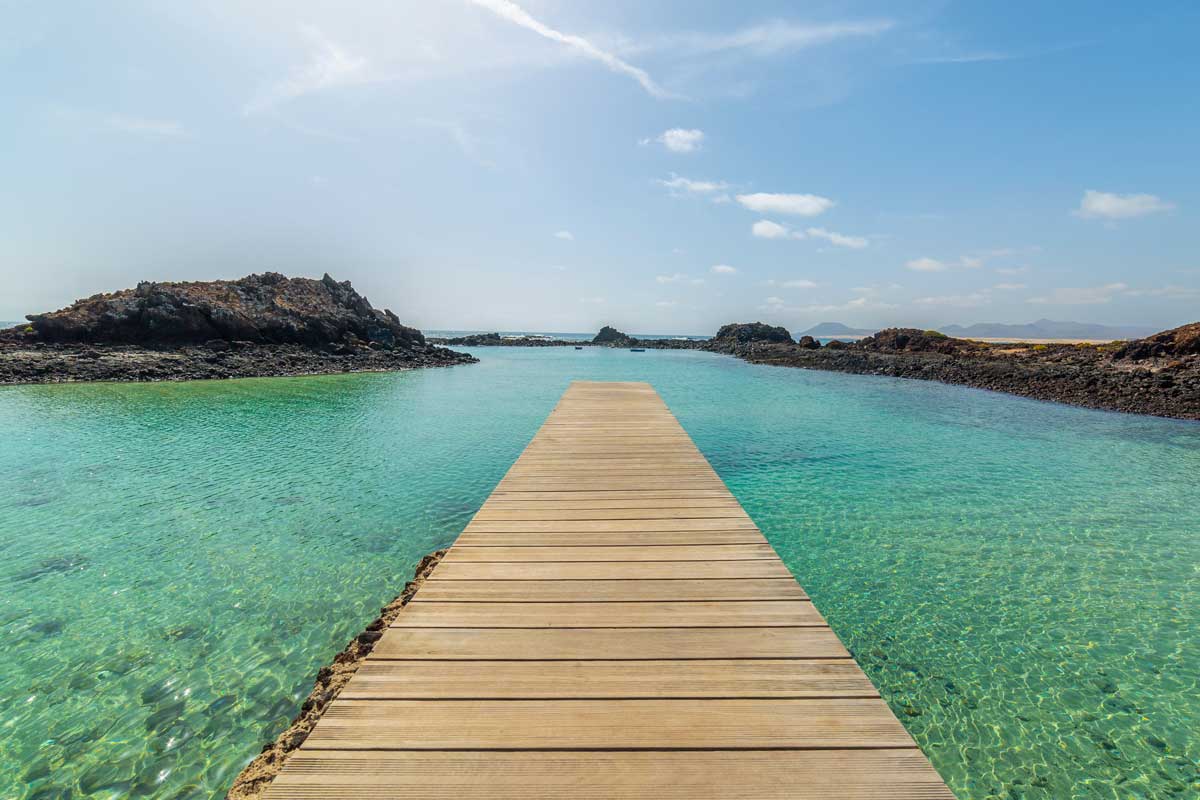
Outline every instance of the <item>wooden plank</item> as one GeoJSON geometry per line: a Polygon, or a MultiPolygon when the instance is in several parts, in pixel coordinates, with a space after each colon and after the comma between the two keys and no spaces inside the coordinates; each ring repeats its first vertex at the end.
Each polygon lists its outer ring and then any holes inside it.
{"type": "Polygon", "coordinates": [[[689,531],[757,529],[748,516],[743,518],[713,519],[595,520],[544,520],[522,521],[491,520],[471,521],[464,530],[505,532],[570,531],[592,532],[597,531],[624,531],[628,532],[684,530],[689,531]]]}
{"type": "Polygon", "coordinates": [[[309,749],[441,750],[446,749],[726,749],[842,747],[846,748],[913,747],[913,741],[883,702],[877,699],[712,699],[701,702],[690,700],[528,700],[378,701],[334,700],[304,744],[309,749]]]}
{"type": "Polygon", "coordinates": [[[725,659],[796,659],[848,657],[849,653],[828,627],[676,628],[648,629],[517,629],[392,627],[386,630],[371,654],[370,659],[507,660],[560,660],[725,659]]]}
{"type": "Polygon", "coordinates": [[[822,626],[825,622],[810,601],[792,600],[766,601],[675,602],[667,601],[641,602],[575,602],[563,603],[491,602],[483,603],[411,602],[392,625],[400,627],[575,628],[710,627],[822,626]]]}
{"type": "Polygon", "coordinates": [[[720,508],[714,507],[687,508],[683,507],[616,509],[509,509],[484,507],[476,515],[473,521],[573,521],[622,520],[695,519],[739,519],[753,525],[749,517],[742,509],[735,507],[720,508]]]}
{"type": "Polygon", "coordinates": [[[444,601],[449,602],[545,602],[678,601],[775,600],[794,599],[805,600],[807,596],[796,581],[789,576],[782,578],[693,579],[603,580],[527,580],[500,581],[480,580],[473,581],[432,579],[425,584],[412,602],[444,601]]]}
{"type": "Polygon", "coordinates": [[[571,533],[553,532],[521,533],[489,532],[470,532],[460,535],[454,546],[635,546],[639,548],[648,548],[663,545],[721,545],[744,544],[767,545],[767,540],[758,530],[748,530],[729,531],[607,532],[575,532],[571,533]]]}
{"type": "Polygon", "coordinates": [[[702,561],[776,559],[774,551],[767,544],[627,546],[536,546],[514,547],[503,546],[487,547],[463,544],[454,546],[443,559],[448,562],[467,561],[517,562],[546,561],[576,562],[581,561],[673,561],[696,560],[702,561]]]}
{"type": "Polygon", "coordinates": [[[779,560],[743,561],[623,562],[541,562],[525,563],[453,562],[439,564],[433,577],[439,581],[463,581],[486,580],[494,581],[563,580],[605,580],[670,579],[791,578],[790,574],[779,560]]]}
{"type": "Polygon", "coordinates": [[[813,659],[797,663],[790,660],[722,660],[686,661],[672,660],[635,661],[370,661],[361,666],[352,683],[338,696],[342,699],[487,699],[722,698],[878,698],[875,688],[851,659],[813,659]]]}
{"type": "Polygon", "coordinates": [[[839,750],[656,752],[622,751],[581,752],[325,751],[304,749],[291,757],[285,769],[265,793],[268,800],[483,800],[776,800],[955,800],[919,750],[912,748],[889,750],[839,750]]]}

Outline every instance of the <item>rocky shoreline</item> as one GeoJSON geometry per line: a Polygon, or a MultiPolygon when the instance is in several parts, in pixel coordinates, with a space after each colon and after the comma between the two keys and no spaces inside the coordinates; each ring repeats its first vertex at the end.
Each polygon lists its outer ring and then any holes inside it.
{"type": "Polygon", "coordinates": [[[798,344],[752,336],[711,340],[706,350],[728,354],[759,364],[936,381],[1091,408],[1200,421],[1200,323],[1164,332],[1142,340],[1095,345],[1053,344],[986,344],[915,329],[888,329],[854,343],[832,342],[824,346],[804,336],[798,344]]]}
{"type": "Polygon", "coordinates": [[[473,363],[477,358],[428,343],[420,331],[402,324],[390,310],[377,310],[347,282],[338,282],[326,274],[320,281],[268,273],[230,281],[167,283],[142,282],[135,288],[86,298],[58,311],[28,316],[29,323],[0,331],[0,384],[53,383],[84,381],[157,381],[289,376],[396,370],[473,363]]]}
{"type": "Polygon", "coordinates": [[[609,326],[605,326],[590,340],[569,340],[548,338],[541,336],[503,336],[497,332],[474,334],[461,337],[430,337],[428,341],[439,345],[473,347],[507,346],[512,347],[596,347],[662,349],[701,349],[711,340],[703,339],[637,339],[609,326]]]}
{"type": "Polygon", "coordinates": [[[207,345],[151,348],[132,345],[91,344],[87,345],[32,343],[4,339],[0,333],[0,385],[84,382],[136,382],[202,380],[257,377],[278,377],[390,371],[473,363],[478,360],[470,355],[434,346],[394,351],[359,348],[344,352],[294,345],[278,345],[217,341],[207,345]]]}
{"type": "Polygon", "coordinates": [[[338,695],[373,649],[385,630],[397,617],[423,584],[447,551],[438,550],[423,557],[414,571],[414,579],[407,583],[400,594],[380,610],[380,615],[338,653],[331,663],[318,671],[312,690],[301,706],[300,712],[283,732],[272,741],[265,744],[259,754],[238,774],[226,796],[226,800],[258,800],[293,752],[301,746],[328,706],[338,695]]]}

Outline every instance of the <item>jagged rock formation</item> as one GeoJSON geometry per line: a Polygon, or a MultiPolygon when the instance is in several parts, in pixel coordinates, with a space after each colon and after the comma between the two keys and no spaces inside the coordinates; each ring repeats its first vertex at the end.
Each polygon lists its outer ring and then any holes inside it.
{"type": "Polygon", "coordinates": [[[1113,356],[1118,359],[1138,361],[1154,358],[1178,358],[1200,354],[1200,321],[1158,333],[1146,338],[1130,342],[1121,347],[1113,356]]]}
{"type": "Polygon", "coordinates": [[[786,328],[779,326],[771,326],[761,322],[752,323],[732,323],[722,326],[712,341],[733,344],[766,343],[785,343],[789,344],[793,342],[790,332],[786,328]]]}
{"type": "Polygon", "coordinates": [[[638,340],[610,326],[605,324],[592,340],[592,344],[613,347],[623,347],[638,346],[638,340]]]}
{"type": "Polygon", "coordinates": [[[261,344],[297,344],[313,346],[359,341],[387,348],[425,343],[420,331],[402,324],[390,310],[377,310],[346,281],[339,283],[327,274],[320,280],[286,277],[278,273],[263,273],[232,281],[192,282],[141,282],[136,288],[92,296],[58,311],[27,316],[37,340],[48,342],[151,344],[200,344],[211,340],[246,341],[261,344]]]}
{"type": "Polygon", "coordinates": [[[473,357],[428,344],[420,331],[402,324],[390,310],[377,310],[347,282],[338,282],[328,275],[319,280],[266,273],[233,281],[141,283],[135,288],[88,297],[58,311],[28,316],[29,324],[0,332],[0,383],[83,381],[148,381],[315,374],[358,371],[380,371],[473,362],[473,357]]]}

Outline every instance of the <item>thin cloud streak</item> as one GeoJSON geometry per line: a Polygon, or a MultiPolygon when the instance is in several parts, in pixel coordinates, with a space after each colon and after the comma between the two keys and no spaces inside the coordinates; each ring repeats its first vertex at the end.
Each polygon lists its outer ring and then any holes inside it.
{"type": "Polygon", "coordinates": [[[659,99],[672,99],[674,95],[654,81],[645,70],[632,65],[613,54],[597,47],[588,40],[573,34],[567,34],[546,25],[532,16],[521,7],[510,0],[469,0],[474,4],[489,11],[506,20],[536,33],[544,38],[566,45],[588,58],[600,62],[613,72],[631,77],[650,95],[659,99]]]}

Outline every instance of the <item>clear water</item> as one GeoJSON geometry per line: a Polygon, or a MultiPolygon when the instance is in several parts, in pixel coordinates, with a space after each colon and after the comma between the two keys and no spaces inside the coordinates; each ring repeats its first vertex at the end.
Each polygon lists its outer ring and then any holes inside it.
{"type": "Polygon", "coordinates": [[[478,365],[408,373],[177,384],[8,387],[0,395],[0,798],[219,797],[242,765],[294,714],[316,671],[400,589],[419,556],[452,540],[542,421],[571,378],[648,380],[653,383],[783,556],[960,798],[1063,798],[1196,797],[1200,751],[1200,425],[1077,409],[929,383],[762,367],[698,352],[480,348],[478,365]]]}

